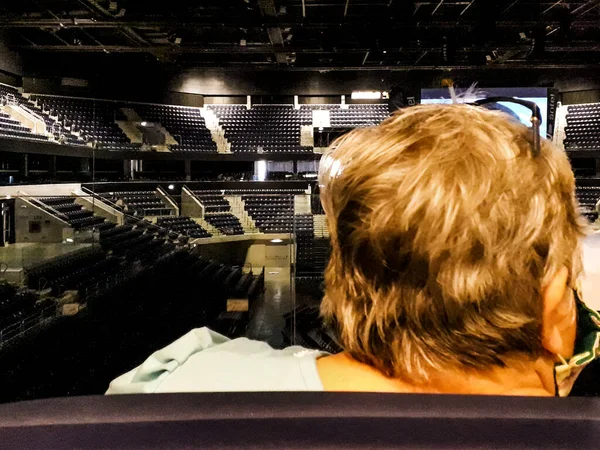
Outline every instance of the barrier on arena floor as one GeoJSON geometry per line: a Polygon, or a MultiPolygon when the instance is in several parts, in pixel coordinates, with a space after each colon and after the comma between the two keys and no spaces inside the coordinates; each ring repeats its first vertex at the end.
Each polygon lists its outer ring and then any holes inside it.
{"type": "Polygon", "coordinates": [[[22,320],[0,330],[0,349],[7,345],[14,340],[24,335],[24,334],[37,328],[56,317],[57,313],[57,309],[55,305],[53,305],[40,310],[33,314],[23,319],[22,320]]]}

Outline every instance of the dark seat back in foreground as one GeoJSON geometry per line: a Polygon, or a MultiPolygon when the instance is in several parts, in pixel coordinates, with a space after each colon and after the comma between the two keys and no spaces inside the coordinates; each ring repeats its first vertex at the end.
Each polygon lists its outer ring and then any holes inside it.
{"type": "Polygon", "coordinates": [[[0,449],[7,449],[160,449],[220,449],[239,448],[252,449],[331,448],[458,449],[597,449],[600,442],[600,400],[585,398],[545,398],[328,393],[210,393],[64,398],[0,405],[0,449]]]}

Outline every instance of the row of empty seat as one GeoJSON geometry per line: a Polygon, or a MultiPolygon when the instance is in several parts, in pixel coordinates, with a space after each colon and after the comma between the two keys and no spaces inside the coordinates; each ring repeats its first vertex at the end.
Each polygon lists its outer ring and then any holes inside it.
{"type": "Polygon", "coordinates": [[[596,205],[600,200],[600,186],[576,186],[576,197],[584,215],[591,221],[595,221],[598,217],[598,213],[596,210],[596,205]]]}
{"type": "Polygon", "coordinates": [[[0,375],[4,388],[0,393],[0,402],[69,395],[91,395],[103,393],[111,380],[131,368],[132,361],[141,361],[154,351],[177,339],[191,329],[206,326],[223,333],[242,333],[251,311],[227,313],[228,298],[249,299],[249,305],[261,293],[264,285],[264,271],[260,274],[245,273],[238,267],[221,264],[202,256],[199,247],[192,249],[178,245],[174,248],[167,242],[158,248],[163,251],[149,250],[142,259],[130,258],[139,249],[161,241],[156,226],[140,220],[136,225],[126,225],[101,232],[102,249],[85,250],[46,262],[38,267],[27,268],[27,282],[36,288],[39,283],[60,295],[66,289],[80,290],[80,297],[71,301],[86,301],[86,308],[75,316],[62,317],[15,342],[10,352],[0,351],[0,375]],[[147,234],[154,239],[131,246],[131,242],[147,234]],[[115,237],[132,231],[142,232],[116,241],[115,237]],[[120,249],[125,246],[130,247],[123,255],[120,249]]]}
{"type": "Polygon", "coordinates": [[[48,197],[31,199],[32,203],[40,207],[46,211],[67,222],[72,227],[78,230],[82,230],[92,228],[97,228],[101,230],[113,227],[115,225],[96,215],[79,204],[75,203],[76,197],[62,196],[55,197],[48,197]]]}
{"type": "Polygon", "coordinates": [[[220,126],[225,130],[225,138],[231,143],[231,152],[258,152],[273,153],[312,152],[312,148],[300,146],[301,126],[312,123],[312,116],[310,112],[294,109],[292,105],[256,105],[249,110],[243,105],[209,105],[219,119],[220,126]]]}
{"type": "Polygon", "coordinates": [[[191,218],[183,216],[176,217],[159,217],[156,224],[167,229],[178,233],[185,234],[192,238],[207,238],[212,236],[212,235],[191,218]]]}
{"type": "Polygon", "coordinates": [[[175,209],[154,191],[117,191],[115,192],[100,193],[100,197],[111,203],[112,205],[122,209],[124,213],[129,215],[144,216],[170,216],[175,214],[175,209]]]}
{"type": "Polygon", "coordinates": [[[298,276],[304,276],[323,275],[330,256],[330,246],[329,239],[315,237],[313,215],[297,215],[294,217],[295,225],[294,229],[296,236],[297,251],[296,262],[297,265],[296,272],[298,276]]]}
{"type": "Polygon", "coordinates": [[[563,143],[566,150],[600,150],[600,103],[591,103],[589,104],[571,105],[567,106],[565,134],[565,138],[563,143]]]}
{"type": "Polygon", "coordinates": [[[217,148],[202,116],[199,108],[192,108],[168,105],[144,105],[140,104],[134,106],[135,111],[146,121],[159,123],[177,140],[178,144],[171,146],[171,151],[176,152],[208,152],[213,153],[217,152],[217,148]]]}

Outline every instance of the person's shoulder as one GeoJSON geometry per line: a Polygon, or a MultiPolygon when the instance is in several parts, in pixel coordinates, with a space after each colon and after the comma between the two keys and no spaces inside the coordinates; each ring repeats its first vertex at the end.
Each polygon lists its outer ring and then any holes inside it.
{"type": "Polygon", "coordinates": [[[322,353],[298,347],[291,347],[281,350],[276,350],[264,342],[241,338],[231,340],[207,328],[200,328],[191,331],[168,346],[152,354],[142,365],[114,380],[106,393],[182,392],[288,390],[316,389],[310,364],[322,353]],[[307,374],[310,381],[306,382],[307,374]]]}

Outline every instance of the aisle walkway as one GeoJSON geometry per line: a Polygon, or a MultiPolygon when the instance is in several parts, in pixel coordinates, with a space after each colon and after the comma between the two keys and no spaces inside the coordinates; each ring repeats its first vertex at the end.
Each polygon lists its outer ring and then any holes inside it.
{"type": "Polygon", "coordinates": [[[292,295],[290,281],[290,268],[278,268],[272,267],[266,268],[265,279],[265,292],[253,307],[253,311],[246,334],[248,338],[264,341],[277,348],[283,347],[283,340],[282,331],[285,325],[283,315],[292,310],[292,295]]]}

